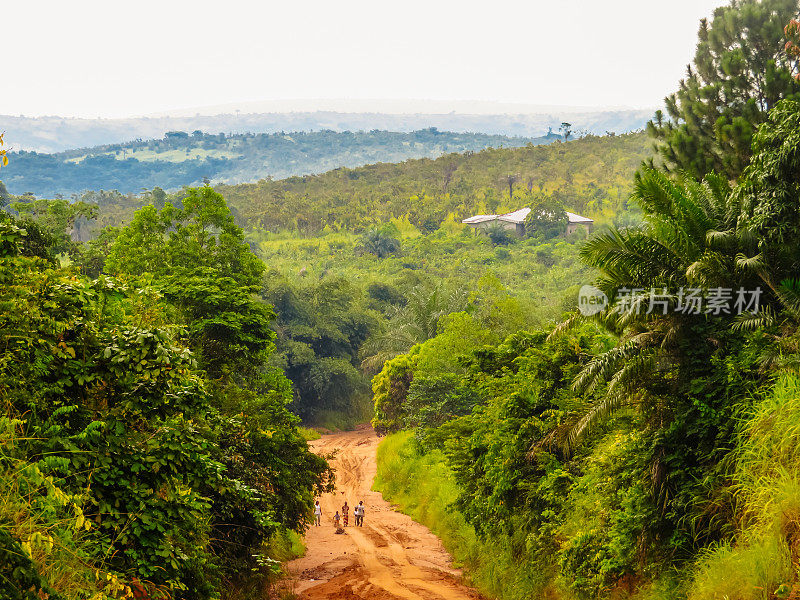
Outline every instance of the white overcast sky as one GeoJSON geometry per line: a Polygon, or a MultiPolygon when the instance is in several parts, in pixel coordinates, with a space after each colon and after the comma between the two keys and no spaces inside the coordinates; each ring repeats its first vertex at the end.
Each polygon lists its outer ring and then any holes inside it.
{"type": "Polygon", "coordinates": [[[486,0],[477,4],[466,0],[282,0],[70,0],[0,0],[0,114],[124,117],[191,107],[294,98],[481,100],[545,105],[655,107],[675,88],[694,52],[698,22],[726,0],[486,0]]]}

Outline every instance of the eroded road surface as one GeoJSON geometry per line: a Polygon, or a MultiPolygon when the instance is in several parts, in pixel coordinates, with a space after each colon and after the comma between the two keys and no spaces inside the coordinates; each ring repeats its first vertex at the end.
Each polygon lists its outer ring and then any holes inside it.
{"type": "Polygon", "coordinates": [[[380,493],[370,491],[376,471],[376,451],[378,439],[371,427],[363,426],[354,431],[326,435],[310,444],[316,453],[327,454],[337,451],[332,464],[336,472],[336,491],[320,498],[323,514],[321,527],[311,526],[306,536],[307,553],[304,557],[290,562],[288,567],[295,579],[295,591],[302,600],[395,600],[476,600],[482,596],[460,583],[460,571],[452,567],[452,558],[442,546],[440,540],[425,527],[393,509],[380,493]],[[346,500],[351,507],[349,527],[345,528],[345,534],[335,534],[333,516],[346,500]],[[366,513],[363,527],[355,527],[352,509],[361,500],[365,501],[366,513]]]}

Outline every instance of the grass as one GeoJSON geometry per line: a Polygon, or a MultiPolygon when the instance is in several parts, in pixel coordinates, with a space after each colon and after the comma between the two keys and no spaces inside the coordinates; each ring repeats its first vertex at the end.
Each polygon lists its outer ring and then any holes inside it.
{"type": "Polygon", "coordinates": [[[267,554],[272,558],[284,562],[304,556],[306,551],[306,547],[304,543],[302,535],[292,530],[281,530],[273,536],[268,545],[268,549],[267,554]]]}
{"type": "Polygon", "coordinates": [[[302,427],[298,427],[298,431],[305,441],[312,441],[320,438],[321,434],[313,428],[302,427]]]}
{"type": "MultiPolygon", "coordinates": [[[[283,565],[273,563],[274,568],[268,569],[266,573],[254,574],[243,572],[237,580],[228,582],[222,596],[226,600],[293,600],[297,597],[294,591],[294,580],[283,565]]],[[[304,556],[306,550],[302,535],[288,529],[279,529],[264,546],[261,552],[272,560],[282,563],[304,556]]]]}
{"type": "MultiPolygon", "coordinates": [[[[67,600],[85,598],[97,589],[96,572],[104,578],[106,574],[103,564],[96,559],[96,550],[87,532],[92,524],[84,519],[79,499],[68,496],[56,486],[52,478],[45,475],[36,464],[18,458],[17,438],[22,422],[0,416],[0,479],[0,525],[20,546],[0,549],[0,562],[8,566],[3,560],[4,553],[17,554],[20,550],[30,558],[42,583],[67,600]]],[[[0,574],[0,593],[7,584],[11,586],[22,569],[17,569],[12,573],[0,574]]],[[[108,573],[109,586],[123,587],[116,574],[108,573]]]]}
{"type": "Polygon", "coordinates": [[[775,597],[773,593],[784,583],[791,580],[792,570],[788,547],[785,542],[775,535],[766,537],[739,546],[723,545],[705,553],[698,562],[688,596],[690,600],[768,600],[775,597]]]}
{"type": "Polygon", "coordinates": [[[377,456],[378,466],[374,489],[381,491],[386,499],[398,505],[400,510],[426,526],[441,539],[444,546],[453,556],[457,567],[463,568],[470,583],[490,597],[506,600],[523,600],[552,598],[555,592],[546,586],[552,574],[545,569],[531,569],[531,561],[513,552],[510,547],[510,539],[496,537],[490,540],[481,540],[462,514],[451,507],[458,495],[458,487],[440,451],[435,451],[422,455],[415,450],[412,432],[401,432],[386,437],[378,447],[377,456]]]}
{"type": "Polygon", "coordinates": [[[371,417],[365,417],[360,414],[354,415],[348,415],[332,410],[321,410],[316,413],[312,423],[308,424],[309,427],[322,432],[348,431],[352,430],[359,424],[369,421],[371,417]]]}
{"type": "Polygon", "coordinates": [[[797,583],[797,574],[792,567],[800,558],[800,376],[785,373],[777,381],[772,391],[756,402],[743,425],[738,447],[736,478],[742,527],[736,542],[720,546],[704,553],[697,562],[688,595],[689,600],[764,600],[776,597],[774,593],[780,588],[784,594],[777,597],[788,597],[792,586],[797,583]]]}

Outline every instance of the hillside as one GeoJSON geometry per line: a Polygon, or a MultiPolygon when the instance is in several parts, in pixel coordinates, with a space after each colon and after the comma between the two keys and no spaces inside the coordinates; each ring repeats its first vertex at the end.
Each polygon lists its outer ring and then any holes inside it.
{"type": "Polygon", "coordinates": [[[21,194],[30,192],[37,196],[70,195],[89,189],[117,189],[125,194],[159,186],[169,190],[202,183],[206,179],[219,183],[240,183],[269,177],[278,178],[311,173],[319,173],[340,167],[353,167],[376,162],[396,162],[411,158],[436,157],[446,153],[476,151],[489,147],[515,147],[547,143],[560,138],[554,134],[536,138],[525,138],[475,133],[452,133],[431,128],[407,133],[381,131],[339,132],[329,131],[231,135],[203,133],[200,129],[190,133],[176,131],[167,133],[162,139],[138,140],[132,142],[66,151],[56,154],[25,152],[11,153],[13,160],[3,175],[10,193],[21,194]]]}
{"type": "MultiPolygon", "coordinates": [[[[447,154],[435,159],[424,158],[395,163],[379,163],[353,168],[338,168],[319,175],[297,176],[277,180],[263,179],[255,183],[214,186],[226,199],[240,225],[255,231],[299,233],[305,235],[334,231],[359,231],[368,226],[403,217],[421,231],[432,231],[445,222],[458,221],[471,214],[513,210],[545,195],[553,196],[568,209],[590,217],[601,223],[610,221],[626,209],[633,171],[652,154],[646,134],[637,133],[619,136],[587,137],[568,142],[517,148],[496,148],[447,154]],[[513,198],[509,199],[509,175],[512,179],[513,198]]],[[[166,198],[161,191],[144,193],[104,191],[89,191],[78,196],[85,202],[100,206],[96,224],[81,228],[81,240],[88,240],[90,229],[127,223],[137,209],[148,203],[162,204],[166,198]]],[[[195,165],[203,161],[196,159],[172,164],[177,168],[195,165]]],[[[141,149],[136,154],[151,156],[159,155],[158,151],[141,149]]],[[[212,147],[193,150],[197,153],[223,152],[212,147]]],[[[161,156],[175,156],[176,150],[163,150],[161,156]]],[[[114,157],[84,160],[110,162],[114,157]]],[[[142,160],[141,165],[162,165],[142,160]]],[[[291,136],[303,140],[305,134],[291,136]]],[[[11,172],[12,163],[3,173],[11,172]]]]}
{"type": "Polygon", "coordinates": [[[633,110],[577,111],[555,107],[543,107],[535,112],[533,107],[498,106],[496,111],[509,114],[474,114],[474,107],[457,107],[457,113],[439,106],[428,106],[411,113],[389,104],[380,111],[353,104],[348,106],[336,105],[321,110],[308,107],[290,112],[285,108],[243,107],[242,113],[223,107],[211,114],[164,115],[119,119],[92,119],[51,116],[35,117],[0,115],[0,131],[7,131],[6,141],[16,150],[56,153],[74,148],[123,143],[137,139],[160,138],[170,131],[189,131],[200,130],[212,133],[277,133],[285,131],[360,131],[383,130],[407,132],[433,127],[446,131],[529,137],[541,136],[550,128],[557,130],[562,121],[569,121],[577,131],[599,134],[609,131],[622,133],[643,128],[653,110],[633,110]]]}
{"type": "Polygon", "coordinates": [[[375,164],[353,169],[341,168],[316,176],[294,177],[278,181],[263,180],[253,184],[216,186],[248,225],[274,231],[289,229],[310,233],[328,229],[352,230],[406,215],[413,225],[423,230],[436,229],[445,219],[457,220],[475,213],[506,212],[527,204],[535,195],[553,195],[569,209],[600,220],[607,220],[624,207],[634,171],[650,154],[650,145],[646,135],[637,133],[618,136],[590,136],[569,142],[519,148],[495,148],[393,164],[375,164]],[[509,199],[509,175],[512,179],[513,198],[509,199]]]}

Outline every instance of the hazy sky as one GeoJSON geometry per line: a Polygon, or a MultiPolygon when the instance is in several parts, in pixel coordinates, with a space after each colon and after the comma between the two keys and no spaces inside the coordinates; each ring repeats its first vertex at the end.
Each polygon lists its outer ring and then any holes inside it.
{"type": "Polygon", "coordinates": [[[725,0],[487,0],[478,4],[464,0],[341,0],[335,1],[273,0],[56,0],[1,1],[0,11],[0,114],[50,115],[108,117],[139,115],[187,107],[292,98],[365,98],[490,100],[528,104],[651,107],[660,105],[663,97],[674,90],[694,52],[698,21],[725,0]]]}

